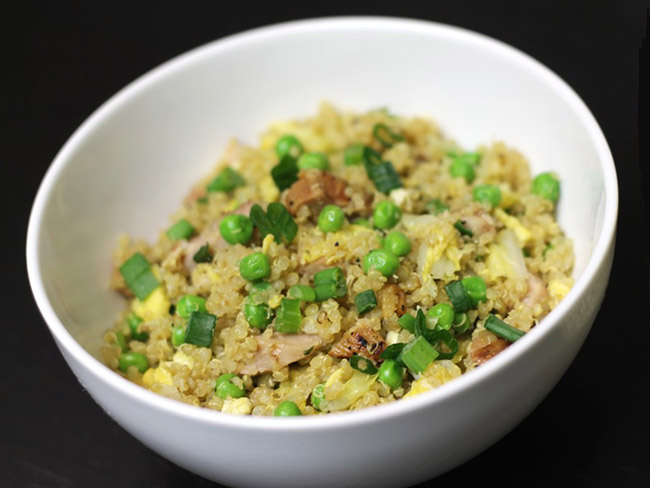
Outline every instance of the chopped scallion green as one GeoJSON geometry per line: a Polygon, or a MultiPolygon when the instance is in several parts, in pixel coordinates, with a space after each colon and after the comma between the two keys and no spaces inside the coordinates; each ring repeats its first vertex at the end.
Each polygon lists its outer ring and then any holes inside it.
{"type": "Polygon", "coordinates": [[[490,314],[484,323],[485,329],[510,342],[514,342],[521,338],[526,333],[509,325],[502,321],[492,314],[490,314]]]}
{"type": "Polygon", "coordinates": [[[185,343],[192,344],[203,347],[211,347],[212,344],[217,317],[214,315],[207,312],[195,311],[190,314],[185,333],[185,343]]]}
{"type": "Polygon", "coordinates": [[[126,283],[129,288],[139,300],[145,300],[160,284],[153,272],[150,264],[146,258],[142,253],[138,252],[130,257],[119,269],[126,283]]]}
{"type": "Polygon", "coordinates": [[[358,314],[362,315],[367,312],[372,310],[377,307],[377,301],[373,290],[365,290],[357,295],[355,298],[355,303],[358,314]]]}
{"type": "Polygon", "coordinates": [[[373,135],[378,142],[385,148],[389,148],[393,146],[396,142],[404,141],[404,137],[390,129],[386,124],[382,123],[378,123],[373,126],[373,135]]]}
{"type": "Polygon", "coordinates": [[[357,355],[353,355],[349,360],[350,366],[354,369],[366,374],[371,375],[376,374],[378,370],[372,362],[368,359],[364,357],[357,355]]]}
{"type": "Polygon", "coordinates": [[[277,309],[274,327],[277,332],[282,333],[299,333],[302,320],[300,308],[300,300],[283,298],[280,307],[277,309]]]}
{"type": "Polygon", "coordinates": [[[420,336],[409,342],[403,349],[399,357],[402,363],[405,364],[408,369],[417,374],[421,373],[437,358],[439,354],[429,342],[424,337],[420,336]]]}
{"type": "Polygon", "coordinates": [[[246,183],[245,179],[236,171],[229,167],[225,167],[222,171],[207,187],[207,192],[224,192],[226,193],[231,191],[238,187],[244,186],[246,183]]]}
{"type": "Polygon", "coordinates": [[[183,218],[178,221],[167,230],[166,234],[170,239],[174,241],[181,240],[187,240],[195,234],[195,230],[193,226],[187,220],[183,218]]]}
{"type": "Polygon", "coordinates": [[[398,319],[398,323],[403,329],[407,330],[412,333],[414,332],[415,328],[415,317],[409,314],[404,314],[403,316],[398,319]]]}
{"type": "Polygon", "coordinates": [[[292,298],[308,302],[312,302],[315,301],[316,297],[315,291],[312,287],[305,285],[294,285],[288,290],[288,295],[292,298]]]}
{"type": "Polygon", "coordinates": [[[316,301],[323,301],[330,298],[339,298],[343,296],[347,293],[347,285],[341,268],[337,267],[333,267],[318,272],[313,276],[314,285],[314,289],[316,297],[316,301]]]}
{"type": "Polygon", "coordinates": [[[389,194],[391,190],[402,187],[402,185],[398,174],[390,162],[382,160],[380,155],[370,147],[365,147],[364,150],[363,162],[368,176],[373,182],[377,190],[385,194],[389,194]]]}
{"type": "Polygon", "coordinates": [[[448,330],[443,329],[427,330],[426,337],[427,341],[431,344],[438,353],[437,359],[452,359],[458,351],[459,347],[458,343],[448,330]]]}
{"type": "Polygon", "coordinates": [[[458,220],[454,223],[454,227],[464,236],[473,237],[473,233],[469,228],[465,226],[462,220],[458,220]]]}
{"type": "Polygon", "coordinates": [[[472,303],[471,299],[461,281],[457,281],[447,284],[445,287],[449,299],[452,303],[455,312],[467,312],[471,307],[472,303]]]}

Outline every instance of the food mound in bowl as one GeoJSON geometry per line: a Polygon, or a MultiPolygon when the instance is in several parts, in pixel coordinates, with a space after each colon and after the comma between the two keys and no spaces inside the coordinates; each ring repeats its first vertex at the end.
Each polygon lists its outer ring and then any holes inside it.
{"type": "Polygon", "coordinates": [[[360,114],[340,111],[325,103],[314,118],[273,124],[262,136],[259,148],[231,141],[213,172],[190,190],[182,206],[154,245],[122,236],[114,255],[115,268],[110,285],[129,299],[129,306],[106,336],[102,353],[108,365],[135,383],[167,397],[229,413],[284,416],[307,415],[359,409],[421,394],[480,366],[519,339],[555,307],[572,286],[573,250],[554,217],[561,184],[553,173],[543,173],[531,178],[525,157],[499,142],[468,153],[442,133],[430,119],[397,117],[383,108],[360,114]]]}

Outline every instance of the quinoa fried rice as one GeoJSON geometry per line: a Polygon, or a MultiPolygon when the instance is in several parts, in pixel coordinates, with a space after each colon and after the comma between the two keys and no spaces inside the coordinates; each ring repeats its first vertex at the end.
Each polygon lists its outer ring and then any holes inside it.
{"type": "MultiPolygon", "coordinates": [[[[325,103],[313,118],[275,123],[262,135],[258,148],[231,141],[213,171],[191,188],[181,208],[172,216],[170,225],[183,219],[191,225],[185,239],[163,230],[153,245],[121,235],[113,257],[115,267],[110,286],[128,297],[129,305],[106,335],[102,353],[106,364],[130,380],[161,395],[198,406],[237,414],[272,415],[292,401],[303,415],[359,409],[405,398],[431,390],[490,359],[537,323],[559,302],[572,286],[573,247],[556,222],[554,197],[531,189],[532,179],[524,156],[500,142],[477,148],[470,170],[452,170],[455,161],[468,155],[428,119],[397,117],[382,109],[360,114],[340,111],[325,103]],[[288,243],[256,228],[248,244],[228,244],[218,228],[224,216],[235,213],[248,216],[255,202],[265,211],[270,202],[282,202],[297,225],[297,235],[288,243]],[[293,285],[313,286],[316,272],[337,267],[343,272],[346,294],[319,300],[301,300],[299,330],[292,334],[276,332],[279,312],[293,285]],[[381,357],[385,350],[400,351],[394,344],[412,344],[421,334],[408,319],[441,303],[453,304],[455,321],[464,320],[466,329],[446,325],[446,343],[438,342],[415,358],[418,367],[398,354],[381,357]],[[294,183],[281,192],[271,172],[279,162],[275,144],[288,133],[296,137],[305,152],[325,153],[328,169],[302,169],[294,183]],[[240,272],[240,260],[256,251],[265,254],[270,265],[267,289],[255,295],[273,320],[266,328],[250,326],[245,309],[254,286],[240,272]],[[391,161],[402,185],[386,194],[378,191],[363,165],[346,160],[346,148],[359,143],[374,149],[383,161],[391,161]],[[179,303],[186,294],[204,298],[204,315],[217,317],[213,334],[204,345],[182,342],[189,320],[179,315],[179,303]],[[399,258],[398,268],[385,277],[380,267],[364,270],[364,256],[383,245],[386,234],[400,230],[410,241],[410,252],[399,258]],[[161,285],[140,299],[135,297],[120,268],[136,253],[141,253],[151,265],[150,271],[161,285]],[[448,285],[475,275],[486,285],[481,299],[473,301],[464,316],[450,297],[448,285]],[[373,210],[383,201],[391,201],[402,211],[398,223],[388,230],[373,227],[373,210]],[[339,230],[324,232],[318,224],[319,214],[327,204],[338,205],[346,216],[339,230]],[[358,311],[355,296],[372,289],[377,306],[362,314],[358,311]],[[500,194],[498,202],[476,198],[475,187],[495,184],[500,194]],[[238,175],[233,185],[206,190],[227,167],[238,175]],[[508,325],[514,337],[486,330],[488,317],[508,325]],[[204,246],[207,262],[196,262],[194,256],[204,246]],[[392,357],[391,372],[380,365],[392,357]],[[218,379],[227,387],[214,389],[218,379]]],[[[435,319],[427,319],[426,329],[438,329],[435,319]]]]}

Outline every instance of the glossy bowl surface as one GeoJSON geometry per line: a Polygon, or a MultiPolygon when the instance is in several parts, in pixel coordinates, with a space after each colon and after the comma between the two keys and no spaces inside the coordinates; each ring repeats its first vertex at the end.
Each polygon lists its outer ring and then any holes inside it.
{"type": "Polygon", "coordinates": [[[444,472],[484,450],[519,423],[548,393],[575,357],[598,311],[607,283],[613,255],[618,198],[615,168],[605,138],[589,110],[565,82],[532,58],[501,42],[455,27],[407,19],[349,17],[300,21],[266,27],[218,40],[165,63],[126,87],[97,110],[70,138],[49,168],[35,200],[28,229],[27,258],[30,283],[39,308],[65,359],[88,392],[118,423],[152,449],[180,465],[207,478],[235,486],[407,486],[444,472]],[[355,412],[308,418],[243,418],[185,405],[153,394],[114,374],[98,360],[102,332],[110,326],[124,302],[107,288],[111,251],[121,231],[153,239],[193,182],[209,170],[231,136],[252,143],[270,121],[313,114],[322,99],[355,111],[386,105],[395,113],[435,118],[446,133],[468,148],[500,139],[526,154],[534,172],[553,169],[563,181],[558,220],[574,242],[576,257],[575,286],[557,308],[526,336],[483,366],[431,392],[409,400],[355,412]]]}

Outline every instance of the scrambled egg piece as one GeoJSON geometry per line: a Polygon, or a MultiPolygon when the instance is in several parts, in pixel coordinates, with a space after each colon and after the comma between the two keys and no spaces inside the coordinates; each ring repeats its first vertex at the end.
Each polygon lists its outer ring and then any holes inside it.
{"type": "Polygon", "coordinates": [[[450,360],[440,360],[432,362],[422,374],[422,376],[411,384],[411,389],[403,398],[412,397],[433,389],[455,378],[459,377],[462,373],[459,367],[450,360]]]}
{"type": "Polygon", "coordinates": [[[532,238],[532,233],[524,226],[521,223],[515,216],[508,215],[506,212],[499,208],[496,208],[494,211],[495,216],[509,229],[515,232],[516,235],[520,242],[524,245],[532,238]]]}
{"type": "Polygon", "coordinates": [[[132,309],[134,313],[145,321],[149,321],[158,318],[167,316],[169,314],[170,302],[164,290],[163,286],[159,286],[143,301],[135,298],[132,304],[132,309]]]}
{"type": "Polygon", "coordinates": [[[144,374],[142,378],[143,383],[149,388],[155,383],[161,383],[166,385],[173,386],[173,378],[171,372],[162,364],[156,368],[149,368],[144,374]]]}
{"type": "Polygon", "coordinates": [[[232,399],[234,398],[229,398],[225,400],[221,411],[227,413],[242,415],[247,415],[251,413],[252,409],[252,404],[250,400],[246,397],[232,399]]]}
{"type": "Polygon", "coordinates": [[[325,398],[321,403],[321,410],[331,412],[344,410],[348,408],[368,391],[375,381],[377,375],[370,375],[354,370],[350,378],[342,384],[344,385],[333,398],[328,398],[328,388],[338,382],[342,382],[345,374],[344,368],[338,368],[328,379],[324,386],[325,398]]]}

